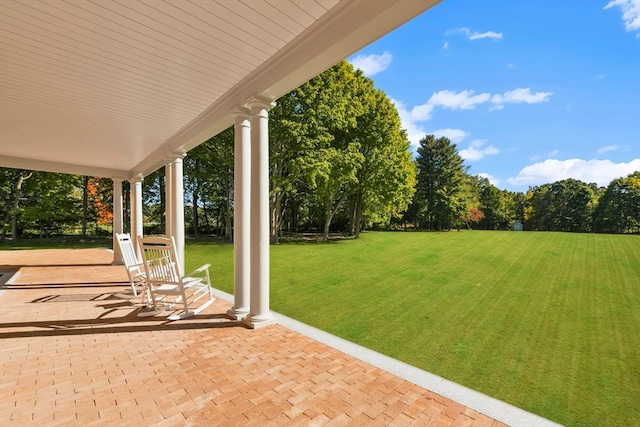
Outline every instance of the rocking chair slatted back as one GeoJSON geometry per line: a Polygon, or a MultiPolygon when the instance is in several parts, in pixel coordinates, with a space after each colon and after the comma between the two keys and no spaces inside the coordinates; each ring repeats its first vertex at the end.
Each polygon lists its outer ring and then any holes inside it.
{"type": "Polygon", "coordinates": [[[182,314],[169,316],[169,320],[177,320],[192,316],[200,312],[210,305],[214,300],[208,268],[209,264],[203,266],[191,273],[187,277],[183,277],[180,270],[175,242],[173,237],[139,237],[140,250],[143,254],[146,279],[153,304],[154,314],[164,311],[176,305],[180,305],[184,308],[182,314]],[[206,300],[198,306],[194,308],[195,303],[202,299],[206,300]]]}

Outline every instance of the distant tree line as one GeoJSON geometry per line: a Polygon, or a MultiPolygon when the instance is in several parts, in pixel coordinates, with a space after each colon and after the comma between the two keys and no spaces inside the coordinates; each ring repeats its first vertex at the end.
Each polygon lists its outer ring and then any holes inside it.
{"type": "MultiPolygon", "coordinates": [[[[344,61],[279,99],[270,113],[270,177],[271,240],[275,243],[286,234],[313,232],[328,240],[330,233],[342,233],[357,237],[362,230],[373,228],[429,230],[437,231],[464,228],[509,230],[515,221],[523,222],[525,230],[631,233],[640,232],[640,171],[612,181],[607,188],[570,179],[531,188],[525,193],[500,190],[484,178],[470,174],[455,145],[447,138],[428,135],[421,139],[414,161],[406,133],[401,127],[397,110],[387,96],[359,71],[344,61]]],[[[47,236],[72,232],[76,234],[111,234],[112,181],[108,179],[0,168],[0,224],[2,236],[47,236]]],[[[233,128],[229,128],[190,151],[184,160],[185,218],[187,234],[221,235],[231,240],[233,219],[233,128]]],[[[164,167],[144,178],[143,195],[145,232],[155,234],[164,232],[165,183],[164,167]]],[[[129,186],[124,183],[125,221],[128,225],[129,186]]]]}
{"type": "Polygon", "coordinates": [[[501,190],[490,183],[488,179],[468,174],[468,168],[449,139],[427,135],[421,140],[417,152],[417,192],[403,219],[417,229],[444,230],[462,227],[493,230],[509,230],[515,222],[521,222],[525,230],[581,232],[640,233],[640,170],[625,177],[615,179],[605,188],[593,183],[586,183],[571,178],[539,186],[530,187],[526,193],[501,190]]]}

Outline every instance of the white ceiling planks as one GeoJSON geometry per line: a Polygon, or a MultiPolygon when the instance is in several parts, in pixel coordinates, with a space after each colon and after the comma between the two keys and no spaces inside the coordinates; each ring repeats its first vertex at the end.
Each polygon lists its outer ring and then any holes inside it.
{"type": "Polygon", "coordinates": [[[436,0],[414,1],[320,0],[0,0],[0,166],[122,177],[148,173],[162,165],[163,159],[172,152],[190,149],[232,124],[230,112],[253,96],[279,96],[434,4],[436,0]],[[374,19],[385,24],[372,25],[374,19]]]}

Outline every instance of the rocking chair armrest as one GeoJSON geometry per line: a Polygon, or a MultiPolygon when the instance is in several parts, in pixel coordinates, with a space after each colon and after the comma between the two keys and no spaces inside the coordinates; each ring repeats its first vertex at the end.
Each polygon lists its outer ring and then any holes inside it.
{"type": "Polygon", "coordinates": [[[192,276],[205,271],[208,270],[211,265],[212,264],[206,263],[208,264],[205,264],[193,271],[186,275],[187,276],[192,276]]]}

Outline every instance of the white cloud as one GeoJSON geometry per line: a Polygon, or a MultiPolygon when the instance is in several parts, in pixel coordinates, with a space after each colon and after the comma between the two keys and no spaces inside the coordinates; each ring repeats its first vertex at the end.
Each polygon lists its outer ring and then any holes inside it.
{"type": "Polygon", "coordinates": [[[555,182],[561,180],[571,178],[579,180],[588,183],[594,182],[601,186],[607,186],[613,179],[626,176],[631,173],[640,169],[640,159],[635,159],[627,163],[615,163],[609,160],[595,160],[571,159],[565,160],[547,159],[547,160],[527,166],[520,171],[517,176],[508,178],[507,182],[512,185],[525,186],[532,186],[555,182]]]}
{"type": "Polygon", "coordinates": [[[508,63],[507,66],[508,69],[515,69],[516,67],[516,65],[512,63],[508,63]]]}
{"type": "Polygon", "coordinates": [[[532,104],[544,102],[548,102],[550,97],[554,93],[550,92],[539,92],[531,93],[531,88],[518,88],[511,91],[508,91],[501,95],[496,93],[491,99],[491,102],[495,104],[514,103],[525,103],[532,104]]]}
{"type": "Polygon", "coordinates": [[[501,181],[493,176],[487,173],[478,173],[477,176],[488,179],[491,184],[497,187],[500,183],[501,181]]]}
{"type": "Polygon", "coordinates": [[[559,151],[560,150],[556,149],[552,151],[548,154],[549,159],[550,158],[557,157],[559,153],[559,151]]]}
{"type": "Polygon", "coordinates": [[[474,109],[476,105],[487,102],[492,96],[488,93],[482,93],[474,96],[474,90],[464,90],[458,93],[446,90],[445,90],[434,93],[427,103],[433,106],[438,106],[450,109],[474,109]]]}
{"type": "Polygon", "coordinates": [[[630,32],[639,31],[636,35],[636,37],[640,37],[640,0],[611,0],[603,9],[608,9],[616,6],[620,8],[622,12],[622,17],[626,31],[630,32]]]}
{"type": "Polygon", "coordinates": [[[483,148],[487,140],[477,139],[471,142],[468,148],[462,149],[459,153],[461,157],[465,160],[471,161],[475,161],[479,160],[483,158],[487,155],[494,155],[500,153],[499,149],[491,145],[483,148]]]}
{"type": "Polygon", "coordinates": [[[484,33],[479,33],[475,32],[469,36],[469,40],[474,40],[486,38],[498,39],[502,39],[503,35],[501,32],[497,33],[493,31],[488,31],[484,33]]]}
{"type": "Polygon", "coordinates": [[[366,76],[372,76],[387,69],[391,63],[393,58],[391,53],[386,51],[380,55],[373,54],[365,56],[366,55],[359,55],[351,59],[351,64],[356,68],[361,69],[366,76]]]}
{"type": "Polygon", "coordinates": [[[444,129],[440,129],[430,132],[437,137],[444,137],[448,138],[451,142],[456,143],[460,142],[469,135],[469,133],[459,129],[446,128],[444,129]]]}
{"type": "Polygon", "coordinates": [[[603,154],[608,152],[615,151],[619,148],[618,147],[617,145],[608,145],[598,149],[597,152],[599,154],[603,154]]]}
{"type": "Polygon", "coordinates": [[[412,119],[416,121],[426,121],[431,119],[431,115],[434,108],[434,105],[429,102],[419,105],[414,107],[409,114],[412,119]]]}
{"type": "Polygon", "coordinates": [[[471,33],[470,29],[466,27],[462,27],[458,28],[452,29],[446,31],[444,35],[455,35],[460,34],[466,36],[464,37],[469,37],[471,33]]]}
{"type": "Polygon", "coordinates": [[[547,102],[553,93],[549,92],[540,92],[532,93],[530,88],[518,88],[501,94],[480,93],[476,95],[474,90],[452,91],[444,90],[433,93],[426,103],[415,106],[409,110],[405,104],[398,100],[392,100],[398,110],[403,127],[407,132],[412,145],[417,146],[421,138],[426,134],[424,128],[417,123],[430,120],[435,109],[440,108],[455,110],[466,110],[475,109],[477,105],[490,103],[490,110],[502,110],[505,103],[532,103],[547,102]]]}
{"type": "Polygon", "coordinates": [[[446,31],[444,35],[462,35],[466,38],[470,40],[477,40],[487,38],[498,39],[502,39],[503,35],[501,32],[488,31],[483,33],[476,32],[472,32],[468,27],[462,27],[458,28],[452,29],[446,31]]]}
{"type": "Polygon", "coordinates": [[[448,42],[444,42],[444,43],[442,47],[443,50],[445,50],[449,49],[449,44],[448,42]]]}

